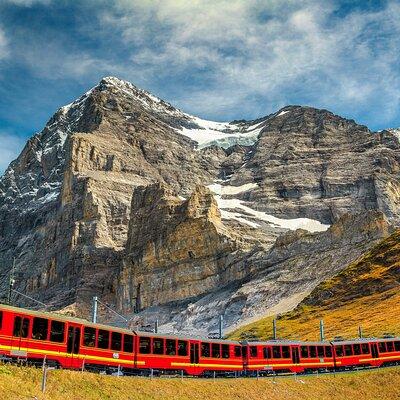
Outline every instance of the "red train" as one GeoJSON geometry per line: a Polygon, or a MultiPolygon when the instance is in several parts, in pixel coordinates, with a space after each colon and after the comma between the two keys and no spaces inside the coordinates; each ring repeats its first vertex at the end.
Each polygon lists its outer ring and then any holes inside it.
{"type": "Polygon", "coordinates": [[[63,368],[115,371],[117,368],[125,373],[172,372],[183,371],[187,374],[194,375],[237,373],[250,374],[254,373],[289,372],[301,373],[311,371],[350,368],[357,366],[378,366],[400,363],[400,338],[374,339],[363,339],[350,341],[316,342],[271,341],[261,342],[243,342],[182,337],[132,331],[50,313],[43,313],[4,305],[0,305],[0,358],[5,359],[16,359],[31,362],[42,362],[45,357],[46,362],[63,368]]]}

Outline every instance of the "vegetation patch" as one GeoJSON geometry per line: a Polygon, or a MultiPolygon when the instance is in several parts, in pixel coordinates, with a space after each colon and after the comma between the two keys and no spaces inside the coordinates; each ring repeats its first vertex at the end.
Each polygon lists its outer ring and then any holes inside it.
{"type": "Polygon", "coordinates": [[[11,366],[3,366],[9,373],[0,375],[0,398],[4,400],[25,399],[48,400],[146,400],[150,399],[177,400],[210,400],[217,399],[258,400],[262,399],[275,400],[296,400],[300,399],[315,400],[341,399],[352,400],[392,400],[400,398],[400,368],[394,368],[359,372],[346,374],[291,377],[265,378],[212,379],[186,378],[182,380],[178,378],[142,378],[103,376],[92,373],[63,370],[56,370],[48,372],[48,380],[46,392],[41,393],[41,369],[11,366]]]}

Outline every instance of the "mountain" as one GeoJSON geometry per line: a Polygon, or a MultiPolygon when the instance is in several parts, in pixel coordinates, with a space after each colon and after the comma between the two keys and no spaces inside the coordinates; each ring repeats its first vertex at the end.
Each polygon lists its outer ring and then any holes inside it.
{"type": "MultiPolygon", "coordinates": [[[[208,332],[215,329],[219,314],[224,314],[226,325],[233,326],[278,309],[283,312],[294,307],[321,282],[337,273],[391,231],[399,222],[399,139],[393,131],[371,132],[365,127],[327,111],[309,107],[289,106],[254,121],[212,122],[189,115],[147,92],[114,77],[106,77],[76,101],[58,110],[41,131],[29,140],[19,157],[11,163],[0,181],[0,287],[5,291],[13,258],[16,257],[16,289],[47,304],[53,309],[64,309],[79,315],[88,316],[92,295],[97,295],[131,317],[131,325],[139,326],[159,319],[162,330],[208,332]]],[[[15,295],[15,303],[34,306],[21,296],[15,295]]]]}

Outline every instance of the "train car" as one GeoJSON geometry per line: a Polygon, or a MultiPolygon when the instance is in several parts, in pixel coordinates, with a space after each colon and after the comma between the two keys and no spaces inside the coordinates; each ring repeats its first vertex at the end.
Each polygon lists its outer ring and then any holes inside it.
{"type": "Polygon", "coordinates": [[[228,372],[243,372],[242,346],[240,342],[225,340],[204,340],[199,341],[200,354],[199,361],[199,367],[202,371],[202,373],[217,372],[215,373],[228,372]]]}
{"type": "Polygon", "coordinates": [[[217,340],[204,340],[197,338],[192,338],[177,336],[169,336],[158,334],[137,332],[137,349],[136,360],[145,368],[153,369],[157,372],[177,370],[182,370],[191,375],[199,375],[214,372],[229,372],[242,371],[243,368],[240,342],[217,340]]]}
{"type": "Polygon", "coordinates": [[[331,346],[329,342],[301,342],[277,340],[262,342],[242,342],[243,348],[244,369],[248,372],[253,372],[257,371],[261,374],[265,374],[273,372],[285,372],[300,373],[315,370],[325,370],[334,368],[334,358],[331,346]]]}
{"type": "Polygon", "coordinates": [[[383,365],[400,364],[400,338],[392,338],[376,339],[372,338],[370,339],[360,339],[345,341],[333,341],[332,344],[334,350],[336,365],[337,369],[348,369],[357,366],[366,366],[379,367],[383,365]]]}
{"type": "Polygon", "coordinates": [[[3,358],[7,358],[30,361],[34,362],[46,358],[47,363],[60,366],[64,368],[83,368],[110,367],[137,368],[141,362],[136,362],[134,355],[134,333],[128,330],[116,328],[100,324],[94,324],[84,320],[51,313],[45,313],[8,306],[0,304],[0,353],[3,358]]]}

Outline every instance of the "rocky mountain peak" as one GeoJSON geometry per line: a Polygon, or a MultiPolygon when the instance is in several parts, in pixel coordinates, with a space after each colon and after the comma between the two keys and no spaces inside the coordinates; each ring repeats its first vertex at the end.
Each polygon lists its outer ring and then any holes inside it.
{"type": "Polygon", "coordinates": [[[368,217],[377,211],[390,225],[400,222],[400,143],[391,132],[372,133],[367,128],[323,110],[298,106],[287,106],[272,114],[252,121],[214,122],[187,114],[132,84],[114,77],[105,77],[98,84],[72,103],[59,109],[40,132],[30,139],[17,160],[12,163],[0,181],[0,283],[5,289],[12,260],[16,256],[17,289],[59,308],[76,303],[76,309],[84,315],[92,295],[99,295],[129,312],[137,306],[134,299],[140,299],[139,308],[154,307],[180,300],[183,313],[178,319],[183,323],[190,317],[196,319],[186,303],[197,297],[200,309],[211,311],[225,304],[227,314],[235,315],[235,320],[258,311],[253,307],[260,292],[265,298],[263,311],[277,292],[270,283],[274,276],[286,276],[292,271],[291,293],[298,293],[299,281],[307,282],[300,291],[307,292],[316,282],[309,275],[327,276],[335,256],[335,270],[341,269],[341,259],[351,260],[372,240],[386,232],[386,223],[368,217]],[[318,273],[322,258],[319,244],[323,241],[326,255],[323,269],[318,273]],[[314,253],[315,262],[304,277],[309,253],[314,253]],[[360,215],[356,218],[343,216],[349,213],[360,215]],[[337,256],[343,247],[348,254],[337,256]]]}

